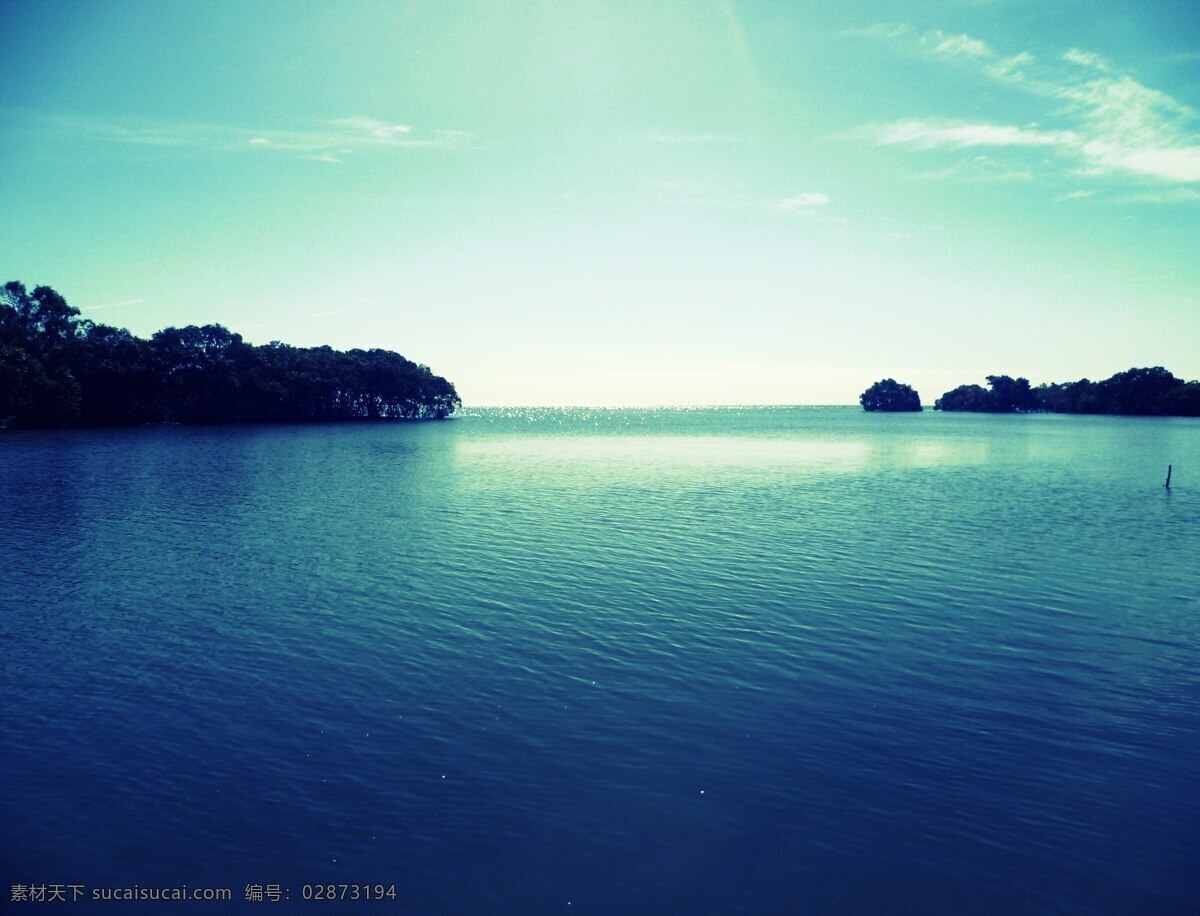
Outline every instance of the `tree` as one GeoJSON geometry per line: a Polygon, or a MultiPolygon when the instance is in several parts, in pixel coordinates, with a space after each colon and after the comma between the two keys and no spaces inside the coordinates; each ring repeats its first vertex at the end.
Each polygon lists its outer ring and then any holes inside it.
{"type": "Polygon", "coordinates": [[[1041,402],[1026,378],[1014,379],[1006,375],[988,375],[989,391],[978,385],[962,385],[946,393],[935,401],[934,410],[1007,413],[1033,411],[1041,408],[1041,402]]]}
{"type": "Polygon", "coordinates": [[[1006,375],[988,375],[987,379],[990,389],[991,409],[995,412],[1025,412],[1038,409],[1038,402],[1028,380],[1022,377],[1014,379],[1006,375]]]}
{"type": "Polygon", "coordinates": [[[15,280],[0,288],[0,426],[120,425],[162,421],[197,423],[353,419],[445,418],[462,405],[452,383],[393,351],[379,349],[338,352],[329,347],[297,348],[275,342],[257,348],[219,324],[164,329],[147,341],[120,329],[88,322],[53,289],[42,285],[30,292],[15,280]]]}
{"type": "Polygon", "coordinates": [[[981,412],[990,410],[990,393],[981,386],[974,384],[969,385],[961,385],[944,394],[935,401],[934,409],[942,411],[956,411],[981,412]]]}
{"type": "Polygon", "coordinates": [[[48,385],[43,367],[36,359],[20,348],[0,343],[0,428],[29,421],[38,392],[48,385]]]}
{"type": "Polygon", "coordinates": [[[1166,394],[1160,402],[1164,415],[1200,417],[1200,381],[1190,381],[1166,394]]]}
{"type": "Polygon", "coordinates": [[[1196,406],[1200,383],[1183,381],[1162,367],[1128,369],[1097,383],[1086,379],[1062,383],[1043,383],[1033,390],[1026,379],[1006,376],[988,376],[990,392],[975,385],[959,387],[937,399],[934,409],[998,412],[1020,412],[1037,410],[1062,413],[1195,416],[1200,407],[1196,406]]]}
{"type": "Polygon", "coordinates": [[[20,346],[28,352],[41,356],[47,355],[66,341],[78,336],[82,328],[78,320],[79,310],[69,305],[63,297],[49,286],[38,286],[30,295],[23,284],[13,281],[6,284],[0,294],[0,340],[20,346]]]}
{"type": "Polygon", "coordinates": [[[1164,413],[1169,398],[1186,383],[1162,367],[1148,368],[1133,368],[1116,374],[1098,384],[1098,394],[1105,405],[1104,412],[1117,414],[1156,415],[1164,413]]]}
{"type": "Polygon", "coordinates": [[[73,424],[79,417],[82,391],[71,365],[71,357],[80,337],[91,325],[78,319],[79,310],[71,307],[61,295],[48,286],[39,286],[29,293],[23,284],[14,281],[5,284],[0,293],[0,347],[4,348],[0,401],[0,423],[27,426],[61,426],[73,424]]]}
{"type": "Polygon", "coordinates": [[[1034,392],[1041,410],[1052,412],[1075,413],[1090,413],[1097,412],[1093,407],[1097,402],[1095,391],[1096,387],[1089,379],[1084,378],[1075,382],[1041,384],[1034,392]]]}
{"type": "Polygon", "coordinates": [[[871,385],[859,398],[864,411],[907,412],[922,411],[922,407],[918,393],[910,385],[899,383],[891,378],[886,378],[871,385]]]}

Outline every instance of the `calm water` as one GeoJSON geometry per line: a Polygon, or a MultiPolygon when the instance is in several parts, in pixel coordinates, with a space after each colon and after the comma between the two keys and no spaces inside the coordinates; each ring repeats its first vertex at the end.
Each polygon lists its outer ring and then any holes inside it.
{"type": "Polygon", "coordinates": [[[0,435],[0,624],[4,686],[0,708],[0,866],[5,908],[11,884],[231,886],[237,903],[195,905],[208,914],[242,908],[245,884],[282,884],[292,897],[273,912],[520,913],[1197,912],[1200,902],[1200,428],[1198,420],[945,415],[871,416],[846,407],[686,411],[479,411],[443,424],[137,429],[0,435]],[[396,903],[302,904],[304,883],[395,883],[396,903]],[[1160,487],[1169,461],[1176,465],[1173,491],[1160,487]]]}

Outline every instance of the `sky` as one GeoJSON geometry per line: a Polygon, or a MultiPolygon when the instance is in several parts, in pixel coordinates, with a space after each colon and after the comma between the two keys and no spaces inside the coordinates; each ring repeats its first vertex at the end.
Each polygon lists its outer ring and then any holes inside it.
{"type": "Polygon", "coordinates": [[[1103,377],[1132,366],[1162,365],[1189,379],[1200,377],[1200,13],[1195,0],[1008,0],[745,2],[741,0],[505,0],[402,2],[84,0],[2,0],[0,17],[0,279],[55,287],[88,318],[148,336],[163,327],[220,322],[252,342],[394,349],[454,381],[466,405],[849,404],[876,378],[910,382],[928,404],[949,388],[1003,372],[1040,382],[1103,377]]]}

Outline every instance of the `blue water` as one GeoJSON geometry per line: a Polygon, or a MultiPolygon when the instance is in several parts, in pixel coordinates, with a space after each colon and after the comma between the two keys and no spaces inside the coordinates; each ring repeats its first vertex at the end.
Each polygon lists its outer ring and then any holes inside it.
{"type": "MultiPolygon", "coordinates": [[[[0,867],[5,907],[13,884],[229,886],[235,902],[195,904],[196,911],[487,913],[1197,913],[1200,894],[1200,420],[1052,416],[870,415],[846,407],[698,410],[479,410],[445,423],[142,429],[0,435],[0,627],[4,683],[0,708],[0,867]],[[299,900],[305,883],[394,883],[395,902],[323,904],[299,900]],[[290,903],[242,904],[246,884],[280,884],[290,903]],[[1176,465],[1172,491],[1161,488],[1168,462],[1176,465]]],[[[73,912],[144,908],[81,901],[73,912]]]]}

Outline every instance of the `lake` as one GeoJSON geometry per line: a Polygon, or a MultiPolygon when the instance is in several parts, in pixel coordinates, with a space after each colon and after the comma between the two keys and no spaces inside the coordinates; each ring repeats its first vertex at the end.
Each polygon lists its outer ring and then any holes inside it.
{"type": "Polygon", "coordinates": [[[4,649],[0,773],[4,905],[12,884],[84,885],[77,912],[132,906],[89,901],[96,887],[231,887],[234,902],[191,908],[416,913],[1196,913],[1200,887],[1200,420],[1046,415],[876,415],[850,408],[478,409],[446,422],[11,432],[0,434],[0,635],[4,649]],[[314,884],[396,885],[394,901],[304,902],[314,884]],[[279,886],[280,902],[244,903],[246,885],[279,886]]]}

